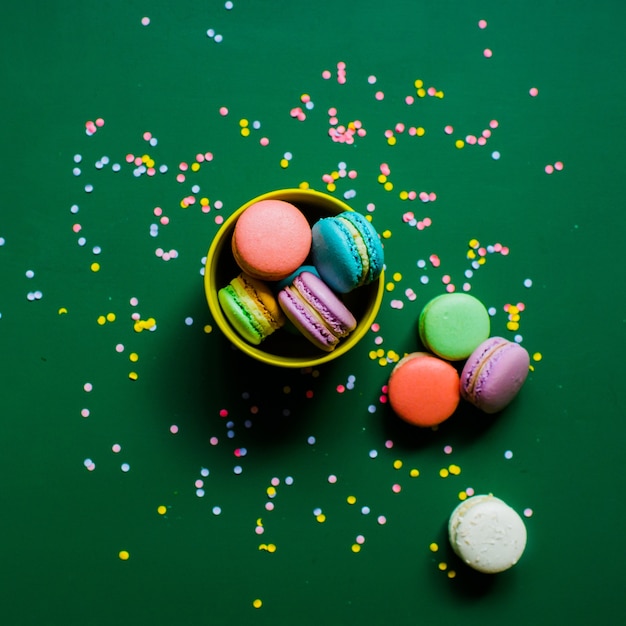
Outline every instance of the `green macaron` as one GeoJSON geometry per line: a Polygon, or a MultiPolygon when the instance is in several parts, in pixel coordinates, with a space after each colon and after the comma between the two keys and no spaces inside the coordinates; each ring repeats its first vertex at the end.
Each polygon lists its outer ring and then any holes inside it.
{"type": "Polygon", "coordinates": [[[458,361],[467,358],[479,344],[489,337],[490,331],[490,318],[485,306],[476,298],[465,293],[447,293],[434,298],[425,305],[419,317],[419,336],[421,341],[426,348],[440,357],[450,361],[458,361]]]}

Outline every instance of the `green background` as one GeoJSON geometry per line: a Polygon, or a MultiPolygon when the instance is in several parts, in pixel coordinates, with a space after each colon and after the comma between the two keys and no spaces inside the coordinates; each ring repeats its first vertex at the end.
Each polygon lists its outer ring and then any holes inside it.
{"type": "Polygon", "coordinates": [[[346,624],[623,623],[624,413],[621,352],[624,346],[623,171],[625,72],[624,10],[618,1],[303,2],[235,0],[231,11],[220,1],[82,2],[25,0],[3,8],[0,23],[0,144],[0,343],[3,359],[0,382],[0,568],[1,622],[9,626],[94,624],[346,624]],[[218,227],[216,221],[259,193],[305,183],[324,192],[323,177],[342,162],[359,176],[337,180],[337,198],[354,189],[353,208],[370,213],[385,238],[388,290],[373,332],[346,356],[312,371],[279,370],[251,361],[230,347],[210,318],[202,288],[202,260],[218,227]],[[393,366],[369,357],[378,348],[401,354],[419,349],[414,324],[425,301],[445,291],[444,275],[495,309],[491,332],[511,338],[504,305],[524,302],[518,333],[529,352],[543,354],[514,403],[498,416],[487,417],[465,405],[436,432],[415,431],[398,422],[380,396],[393,366]],[[497,494],[520,512],[527,509],[528,549],[516,568],[495,577],[479,576],[456,561],[446,543],[446,519],[465,488],[497,494]],[[329,139],[328,108],[336,106],[340,124],[360,119],[368,134],[349,146],[329,139]],[[469,280],[468,242],[474,237],[484,246],[503,243],[511,254],[491,253],[469,280]],[[125,156],[148,155],[168,173],[136,177],[125,156]],[[178,184],[178,164],[207,151],[215,158],[178,184]],[[455,147],[454,141],[487,129],[491,119],[499,122],[485,146],[455,147]],[[211,202],[211,212],[179,206],[194,184],[211,202]],[[397,145],[388,145],[384,133],[398,123],[425,128],[423,138],[397,132],[397,145]],[[445,93],[405,104],[417,78],[445,93]],[[302,123],[289,115],[304,93],[315,103],[302,123]],[[401,190],[436,192],[436,202],[401,200],[401,190]],[[389,164],[394,189],[386,192],[377,180],[381,163],[389,164]],[[133,313],[156,320],[156,330],[134,331],[133,313]],[[402,220],[408,210],[433,224],[421,231],[402,220]],[[240,134],[240,119],[262,123],[247,138],[240,134]],[[265,509],[272,478],[279,479],[272,512],[265,509]],[[170,219],[151,234],[156,206],[170,219]],[[98,117],[106,124],[87,137],[84,123],[98,117]],[[335,80],[338,62],[346,62],[347,83],[335,80]],[[179,255],[166,262],[154,253],[158,247],[179,255]],[[565,167],[549,176],[543,169],[559,160],[565,167]],[[460,475],[439,476],[452,463],[461,468],[460,475]],[[359,553],[350,549],[360,534],[365,540],[359,553]],[[142,138],[146,130],[159,140],[154,147],[142,138]],[[100,170],[94,164],[105,155],[111,162],[100,170]],[[437,269],[427,261],[432,253],[442,260],[437,269]],[[279,164],[287,151],[293,155],[286,169],[279,164]],[[318,506],[327,517],[321,524],[313,513],[318,506]],[[110,312],[116,321],[98,324],[110,312]]]}

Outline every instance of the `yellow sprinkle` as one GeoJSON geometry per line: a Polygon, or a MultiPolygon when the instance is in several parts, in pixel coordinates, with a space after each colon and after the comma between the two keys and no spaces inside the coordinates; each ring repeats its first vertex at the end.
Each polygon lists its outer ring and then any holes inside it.
{"type": "Polygon", "coordinates": [[[458,475],[461,473],[461,469],[458,465],[452,464],[448,467],[448,471],[452,474],[454,475],[458,475]]]}
{"type": "Polygon", "coordinates": [[[199,163],[195,162],[191,165],[191,170],[195,172],[199,171],[200,167],[201,167],[199,163]]]}
{"type": "Polygon", "coordinates": [[[542,354],[539,352],[535,352],[532,356],[533,361],[537,362],[542,360],[542,354]]]}
{"type": "Polygon", "coordinates": [[[157,513],[160,515],[164,515],[167,511],[167,509],[164,505],[160,505],[157,509],[157,513]]]}
{"type": "Polygon", "coordinates": [[[134,352],[129,355],[129,357],[130,361],[135,362],[137,362],[139,358],[138,354],[134,352]]]}
{"type": "Polygon", "coordinates": [[[148,168],[153,168],[155,165],[155,161],[152,159],[148,159],[145,164],[148,168]]]}
{"type": "Polygon", "coordinates": [[[205,325],[203,329],[206,334],[208,334],[212,332],[213,328],[211,325],[205,325]]]}
{"type": "Polygon", "coordinates": [[[248,128],[242,128],[240,132],[242,136],[247,137],[250,135],[250,129],[248,128]]]}
{"type": "Polygon", "coordinates": [[[274,497],[276,494],[277,493],[275,487],[271,486],[269,487],[268,487],[266,491],[268,496],[270,497],[274,497]]]}
{"type": "Polygon", "coordinates": [[[261,608],[263,603],[261,599],[255,599],[252,604],[253,604],[253,607],[257,609],[261,608]]]}
{"type": "Polygon", "coordinates": [[[392,146],[396,144],[397,140],[395,136],[390,136],[387,140],[388,145],[390,145],[392,146]]]}
{"type": "Polygon", "coordinates": [[[417,79],[414,83],[414,87],[417,89],[422,88],[424,83],[423,82],[421,79],[417,79]]]}
{"type": "Polygon", "coordinates": [[[406,191],[401,191],[399,194],[400,199],[403,200],[407,200],[408,198],[408,192],[406,191]]]}
{"type": "Polygon", "coordinates": [[[351,505],[355,504],[357,500],[357,499],[355,496],[351,495],[347,497],[347,503],[351,505]]]}
{"type": "Polygon", "coordinates": [[[440,477],[444,478],[448,477],[449,473],[449,470],[445,468],[442,468],[439,472],[440,477]]]}
{"type": "Polygon", "coordinates": [[[121,550],[118,555],[120,559],[124,561],[128,560],[130,555],[128,551],[124,550],[121,550]]]}
{"type": "Polygon", "coordinates": [[[151,317],[146,320],[145,321],[146,328],[149,329],[156,325],[156,321],[155,318],[151,317]]]}
{"type": "Polygon", "coordinates": [[[257,518],[256,523],[257,526],[263,526],[262,519],[263,518],[257,518]]]}
{"type": "Polygon", "coordinates": [[[444,92],[440,90],[439,90],[435,93],[435,97],[440,98],[438,99],[443,99],[444,97],[444,92]]]}
{"type": "Polygon", "coordinates": [[[508,330],[513,331],[517,331],[519,328],[519,323],[515,322],[508,322],[507,325],[506,324],[508,330]]]}
{"type": "Polygon", "coordinates": [[[334,170],[336,171],[331,172],[331,176],[334,181],[338,180],[340,176],[338,171],[334,170]]]}
{"type": "Polygon", "coordinates": [[[453,570],[449,570],[447,573],[448,578],[452,579],[455,578],[456,574],[457,573],[453,570]]]}
{"type": "Polygon", "coordinates": [[[273,553],[276,551],[276,548],[275,544],[268,544],[267,547],[268,552],[273,553]]]}
{"type": "Polygon", "coordinates": [[[386,182],[387,180],[387,176],[383,174],[380,174],[377,179],[380,184],[382,184],[386,182]]]}
{"type": "Polygon", "coordinates": [[[361,548],[362,547],[358,544],[356,543],[352,545],[351,549],[353,553],[357,553],[360,552],[361,548]]]}
{"type": "Polygon", "coordinates": [[[260,550],[266,550],[266,552],[268,548],[267,544],[263,543],[261,543],[258,548],[260,550]]]}
{"type": "Polygon", "coordinates": [[[508,311],[509,315],[513,315],[519,313],[519,311],[518,307],[514,305],[510,305],[508,309],[508,311]]]}
{"type": "Polygon", "coordinates": [[[100,325],[104,325],[106,322],[106,317],[102,315],[100,315],[97,319],[97,323],[100,325]]]}
{"type": "Polygon", "coordinates": [[[387,353],[387,358],[393,360],[391,361],[396,362],[400,359],[400,355],[394,351],[393,350],[389,350],[387,353]]]}
{"type": "Polygon", "coordinates": [[[398,459],[393,462],[393,465],[394,469],[398,470],[402,468],[403,464],[403,462],[402,461],[398,459]]]}
{"type": "Polygon", "coordinates": [[[200,199],[200,205],[203,206],[208,206],[209,204],[209,199],[205,197],[204,197],[200,199]]]}
{"type": "Polygon", "coordinates": [[[455,144],[456,148],[461,149],[464,147],[465,143],[463,140],[460,139],[455,142],[455,144]]]}
{"type": "Polygon", "coordinates": [[[474,238],[469,241],[469,247],[473,249],[477,249],[479,246],[480,245],[478,240],[474,238]]]}
{"type": "Polygon", "coordinates": [[[386,191],[390,191],[393,189],[393,185],[390,181],[386,181],[383,186],[386,191]]]}
{"type": "Polygon", "coordinates": [[[106,318],[108,322],[112,322],[115,321],[116,317],[117,316],[113,313],[108,313],[106,316],[106,318]]]}
{"type": "Polygon", "coordinates": [[[513,315],[509,315],[509,320],[515,322],[519,322],[521,318],[519,314],[515,314],[513,315]]]}
{"type": "Polygon", "coordinates": [[[395,272],[392,277],[394,281],[398,282],[399,281],[402,279],[402,274],[398,272],[395,272]]]}
{"type": "Polygon", "coordinates": [[[458,495],[459,500],[464,501],[468,497],[466,492],[465,491],[461,491],[458,495]]]}
{"type": "Polygon", "coordinates": [[[385,285],[386,291],[390,292],[394,290],[395,286],[395,284],[391,282],[390,282],[385,285]]]}
{"type": "Polygon", "coordinates": [[[425,133],[425,129],[422,127],[418,127],[416,130],[417,137],[418,136],[422,137],[425,133]]]}
{"type": "Polygon", "coordinates": [[[180,201],[180,206],[185,209],[189,207],[189,205],[184,199],[180,201]]]}
{"type": "Polygon", "coordinates": [[[374,359],[378,358],[377,353],[377,351],[373,350],[371,350],[368,354],[368,355],[371,360],[376,360],[374,359]]]}
{"type": "Polygon", "coordinates": [[[418,477],[420,474],[419,470],[414,468],[410,470],[410,476],[413,477],[418,477]]]}
{"type": "Polygon", "coordinates": [[[533,372],[535,371],[535,369],[533,365],[529,365],[529,370],[533,372]]]}
{"type": "Polygon", "coordinates": [[[348,123],[348,129],[352,130],[356,130],[356,127],[353,121],[352,121],[348,123]]]}
{"type": "Polygon", "coordinates": [[[298,187],[305,190],[309,189],[310,187],[309,183],[305,181],[304,181],[300,183],[298,187]]]}
{"type": "Polygon", "coordinates": [[[433,552],[437,552],[439,548],[438,544],[434,542],[429,545],[429,549],[433,552]]]}
{"type": "Polygon", "coordinates": [[[150,156],[146,154],[145,154],[141,156],[142,163],[146,164],[150,159],[150,156]]]}
{"type": "Polygon", "coordinates": [[[426,96],[426,90],[422,88],[418,88],[420,89],[417,89],[417,96],[420,98],[422,98],[426,96]]]}
{"type": "Polygon", "coordinates": [[[316,516],[316,520],[320,523],[322,523],[326,521],[326,518],[325,514],[320,514],[316,516]]]}
{"type": "Polygon", "coordinates": [[[387,364],[387,362],[385,358],[380,358],[379,361],[378,360],[380,366],[386,366],[387,364]]]}
{"type": "Polygon", "coordinates": [[[63,307],[61,307],[60,309],[59,307],[58,313],[59,315],[63,314],[67,314],[68,312],[67,308],[63,307]]]}
{"type": "Polygon", "coordinates": [[[138,379],[138,375],[136,372],[132,371],[131,371],[128,376],[130,380],[136,380],[138,379]]]}
{"type": "Polygon", "coordinates": [[[289,163],[289,162],[287,159],[283,158],[280,162],[280,167],[284,169],[288,167],[289,163]]]}
{"type": "Polygon", "coordinates": [[[486,257],[482,257],[478,259],[478,264],[480,265],[484,265],[486,262],[486,257]]]}
{"type": "Polygon", "coordinates": [[[378,358],[384,357],[385,353],[385,351],[383,348],[379,348],[376,352],[378,358]]]}
{"type": "Polygon", "coordinates": [[[100,269],[100,264],[96,262],[95,262],[90,265],[92,273],[93,272],[98,272],[100,269]]]}
{"type": "Polygon", "coordinates": [[[327,189],[329,192],[333,192],[336,190],[336,186],[334,183],[331,183],[327,184],[327,189]]]}
{"type": "Polygon", "coordinates": [[[389,239],[392,235],[392,232],[389,230],[384,230],[382,233],[382,237],[385,239],[389,239]]]}
{"type": "Polygon", "coordinates": [[[448,568],[447,563],[443,562],[440,562],[438,565],[439,570],[444,571],[448,568]]]}
{"type": "Polygon", "coordinates": [[[241,120],[240,118],[239,124],[241,128],[245,128],[248,127],[249,123],[247,119],[243,118],[241,120]]]}

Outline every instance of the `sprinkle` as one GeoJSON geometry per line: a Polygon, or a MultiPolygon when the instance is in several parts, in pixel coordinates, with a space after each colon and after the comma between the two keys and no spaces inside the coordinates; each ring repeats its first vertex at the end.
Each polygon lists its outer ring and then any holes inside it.
{"type": "Polygon", "coordinates": [[[439,548],[438,544],[434,542],[429,545],[429,549],[433,552],[437,552],[439,548]]]}
{"type": "Polygon", "coordinates": [[[486,57],[484,58],[491,58],[493,54],[492,50],[488,48],[487,48],[483,51],[483,55],[486,57]]]}
{"type": "Polygon", "coordinates": [[[351,546],[351,549],[353,553],[357,553],[361,551],[361,546],[358,544],[356,543],[351,546]]]}
{"type": "Polygon", "coordinates": [[[542,360],[543,357],[541,353],[539,352],[535,352],[532,356],[533,361],[537,362],[542,360]]]}
{"type": "Polygon", "coordinates": [[[378,515],[377,521],[379,525],[385,525],[387,521],[386,517],[384,515],[380,515],[379,517],[378,515]]]}
{"type": "Polygon", "coordinates": [[[513,456],[513,452],[510,450],[508,450],[504,452],[504,455],[505,459],[511,459],[513,456]]]}
{"type": "Polygon", "coordinates": [[[123,463],[121,466],[121,470],[126,473],[127,472],[130,470],[130,465],[127,463],[123,463]]]}
{"type": "Polygon", "coordinates": [[[221,507],[217,506],[214,506],[212,509],[212,513],[216,516],[220,515],[222,511],[221,507]]]}
{"type": "Polygon", "coordinates": [[[481,29],[485,29],[487,26],[487,21],[483,19],[480,19],[478,23],[478,27],[481,29]]]}
{"type": "Polygon", "coordinates": [[[258,609],[262,607],[263,603],[261,599],[257,598],[252,603],[253,607],[256,609],[258,609]]]}
{"type": "Polygon", "coordinates": [[[538,90],[536,87],[532,87],[529,91],[529,95],[532,97],[536,97],[538,94],[538,90]]]}
{"type": "Polygon", "coordinates": [[[167,513],[167,509],[164,505],[160,505],[157,509],[157,513],[160,515],[165,515],[166,511],[167,513]]]}
{"type": "Polygon", "coordinates": [[[128,560],[130,556],[129,552],[125,550],[122,550],[118,553],[119,559],[124,561],[128,560]]]}
{"type": "Polygon", "coordinates": [[[144,26],[148,26],[150,23],[150,18],[148,17],[143,17],[141,20],[141,24],[144,26]]]}
{"type": "Polygon", "coordinates": [[[532,516],[533,514],[533,509],[529,508],[525,508],[523,511],[523,515],[528,518],[532,516]]]}
{"type": "Polygon", "coordinates": [[[491,157],[492,155],[492,159],[497,160],[499,160],[501,155],[499,151],[493,151],[491,157]]]}
{"type": "Polygon", "coordinates": [[[351,495],[347,497],[347,500],[346,500],[349,505],[353,505],[355,504],[357,500],[355,496],[351,495]]]}

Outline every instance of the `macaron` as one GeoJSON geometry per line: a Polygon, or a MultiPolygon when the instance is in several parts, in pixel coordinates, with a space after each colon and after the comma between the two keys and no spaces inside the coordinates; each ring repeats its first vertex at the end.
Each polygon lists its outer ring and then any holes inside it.
{"type": "Polygon", "coordinates": [[[287,317],[300,332],[305,337],[317,347],[326,352],[333,351],[342,338],[346,336],[356,328],[357,322],[352,314],[333,291],[318,277],[312,273],[304,271],[296,276],[291,285],[285,287],[278,293],[278,302],[287,317]]]}
{"type": "Polygon", "coordinates": [[[333,217],[322,218],[312,226],[312,259],[322,278],[334,291],[341,293],[347,293],[355,288],[375,281],[381,274],[384,264],[384,254],[379,235],[371,223],[360,213],[353,211],[345,211],[333,217]]]}
{"type": "Polygon", "coordinates": [[[418,328],[420,340],[427,349],[445,359],[455,361],[466,359],[478,345],[489,337],[490,329],[490,317],[485,307],[477,298],[465,293],[448,293],[436,297],[429,301],[423,308],[419,317],[418,328]]]}
{"type": "Polygon", "coordinates": [[[266,284],[242,272],[226,286],[218,290],[218,300],[225,315],[235,330],[247,341],[252,344],[257,345],[285,323],[286,319],[281,310],[273,293],[266,284]]]}
{"type": "Polygon", "coordinates": [[[239,216],[234,227],[231,245],[235,260],[243,271],[254,278],[272,281],[281,280],[296,270],[304,262],[310,251],[312,239],[311,228],[304,214],[293,204],[280,200],[262,200],[251,205],[239,216]]]}
{"type": "Polygon", "coordinates": [[[419,427],[430,427],[441,423],[450,417],[456,409],[460,400],[459,377],[455,368],[449,363],[431,354],[423,352],[414,352],[402,358],[395,366],[391,373],[388,383],[388,399],[393,410],[404,421],[419,427]]]}
{"type": "Polygon", "coordinates": [[[473,404],[486,413],[495,413],[503,409],[515,398],[526,379],[529,371],[530,359],[528,352],[520,345],[501,337],[491,337],[479,345],[470,356],[465,364],[460,377],[460,391],[463,398],[473,404]]]}
{"type": "Polygon", "coordinates": [[[527,532],[523,521],[517,512],[500,499],[491,495],[477,495],[466,499],[454,509],[449,519],[448,527],[449,541],[454,551],[464,562],[477,571],[490,574],[502,572],[516,564],[525,550],[527,539],[527,532]]]}

